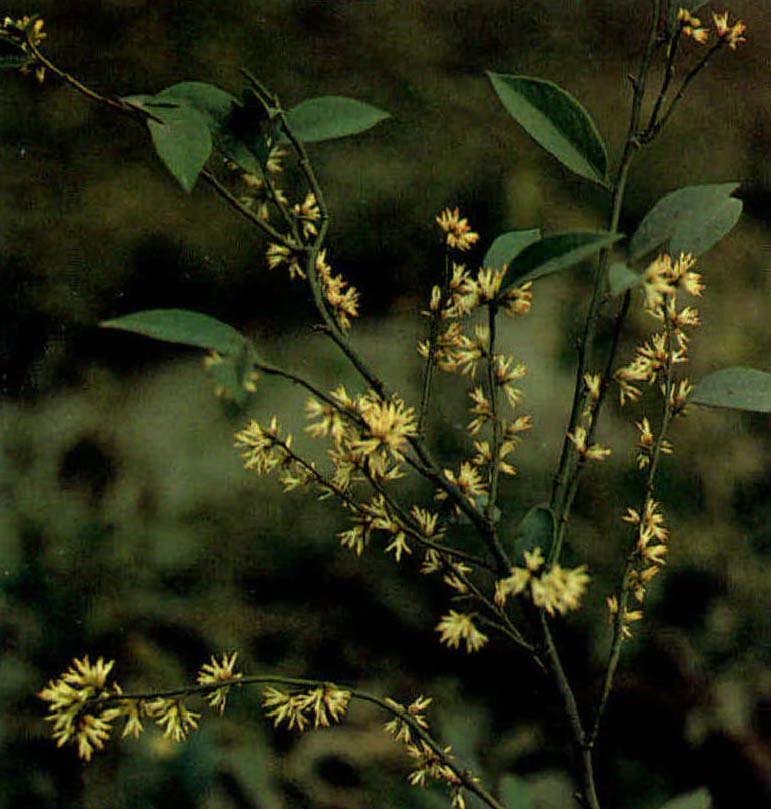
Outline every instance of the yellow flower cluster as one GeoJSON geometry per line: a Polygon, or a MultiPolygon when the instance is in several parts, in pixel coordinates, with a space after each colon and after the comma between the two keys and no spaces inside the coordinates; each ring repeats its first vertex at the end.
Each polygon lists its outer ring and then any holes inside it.
{"type": "Polygon", "coordinates": [[[348,284],[340,274],[334,275],[331,268],[326,259],[326,249],[319,251],[316,260],[316,268],[325,298],[342,329],[346,330],[351,327],[351,320],[357,317],[359,313],[359,293],[356,288],[348,284]]]}
{"type": "Polygon", "coordinates": [[[303,238],[307,241],[318,234],[318,228],[316,223],[321,219],[321,212],[315,194],[309,192],[306,196],[302,204],[295,204],[292,209],[292,213],[300,224],[303,238]]]}
{"type": "Polygon", "coordinates": [[[302,252],[298,249],[294,249],[284,244],[272,242],[267,246],[266,257],[266,261],[269,269],[273,269],[285,265],[288,267],[291,281],[296,278],[305,279],[306,275],[304,270],[301,265],[302,257],[302,252]]]}
{"type": "Polygon", "coordinates": [[[212,690],[204,696],[212,709],[218,710],[220,714],[224,712],[229,691],[233,684],[237,684],[242,678],[242,674],[234,671],[235,664],[237,657],[237,652],[233,652],[230,656],[224,655],[219,662],[213,655],[210,663],[206,664],[201,668],[197,680],[198,684],[202,686],[211,686],[212,690]]]}
{"type": "Polygon", "coordinates": [[[432,699],[421,695],[406,707],[391,699],[386,699],[386,703],[393,709],[396,715],[384,725],[384,730],[398,742],[402,743],[413,762],[413,770],[407,778],[412,786],[426,787],[432,782],[443,783],[450,787],[451,805],[455,809],[465,809],[466,804],[462,792],[460,780],[448,763],[451,759],[452,748],[448,746],[443,748],[441,756],[417,734],[410,724],[397,714],[406,714],[421,729],[429,731],[429,724],[425,712],[431,703],[432,699]]]}
{"type": "Polygon", "coordinates": [[[292,444],[292,436],[288,435],[282,439],[280,425],[274,415],[267,428],[263,428],[257,421],[251,420],[247,427],[235,435],[235,446],[240,449],[245,469],[254,471],[259,475],[267,474],[280,465],[285,468],[292,465],[293,459],[290,449],[292,444]]]}
{"type": "MultiPolygon", "coordinates": [[[[29,61],[21,66],[20,72],[26,75],[31,72],[31,68],[35,64],[35,60],[30,51],[30,45],[36,49],[47,38],[47,34],[43,32],[44,20],[38,17],[25,16],[15,20],[6,15],[0,28],[0,34],[13,40],[16,45],[29,55],[29,61]]],[[[39,63],[35,69],[35,76],[40,84],[45,80],[46,68],[39,63]]]]}
{"type": "MultiPolygon", "coordinates": [[[[421,728],[425,730],[429,728],[428,720],[424,713],[431,703],[432,698],[421,695],[406,707],[390,698],[386,698],[386,703],[397,712],[408,714],[413,721],[421,728]]],[[[385,731],[400,743],[409,744],[413,742],[413,731],[410,725],[397,715],[383,726],[385,731]]]]}
{"type": "Polygon", "coordinates": [[[332,723],[338,723],[346,712],[351,698],[351,692],[329,683],[303,692],[287,692],[271,687],[265,689],[263,697],[263,706],[266,710],[266,716],[272,718],[276,727],[284,723],[288,729],[305,730],[310,727],[330,727],[332,723]]]}
{"type": "MultiPolygon", "coordinates": [[[[655,437],[647,417],[643,417],[636,425],[639,431],[637,463],[638,469],[642,470],[649,467],[656,444],[655,437]]],[[[674,451],[671,442],[665,439],[662,440],[660,449],[661,453],[669,455],[674,451]]]]}
{"type": "Polygon", "coordinates": [[[310,399],[306,404],[306,415],[311,421],[306,430],[316,438],[331,437],[334,444],[328,454],[335,467],[334,482],[342,490],[347,490],[352,482],[367,476],[380,480],[391,480],[402,476],[399,468],[411,438],[417,435],[417,421],[414,409],[406,406],[403,400],[396,394],[385,400],[371,390],[353,399],[342,385],[330,393],[331,403],[310,399]]]}
{"type": "MultiPolygon", "coordinates": [[[[665,520],[659,503],[648,497],[641,515],[636,509],[628,508],[622,520],[634,526],[636,533],[635,557],[628,574],[629,589],[639,605],[644,602],[649,584],[665,563],[665,559],[668,549],[669,532],[665,525],[665,520]]],[[[641,609],[629,610],[627,603],[620,603],[618,596],[612,596],[606,599],[611,620],[616,620],[621,609],[621,631],[624,637],[631,637],[630,624],[642,619],[643,613],[641,609]]]]}
{"type": "Polygon", "coordinates": [[[446,236],[446,243],[449,248],[461,251],[468,251],[479,239],[479,234],[472,231],[467,219],[461,217],[459,207],[454,209],[445,209],[436,219],[437,223],[446,236]]]}
{"type": "MultiPolygon", "coordinates": [[[[662,254],[649,265],[643,275],[646,311],[657,319],[665,322],[667,330],[653,334],[650,340],[637,347],[635,356],[629,364],[615,371],[615,379],[619,386],[621,405],[629,401],[638,401],[642,394],[640,384],[653,385],[657,380],[661,383],[668,365],[687,363],[688,337],[684,329],[696,327],[700,324],[698,309],[688,306],[678,309],[678,292],[681,290],[691,295],[700,296],[704,288],[700,274],[692,270],[696,260],[689,254],[682,254],[676,262],[668,254],[662,254]]],[[[678,411],[682,411],[691,388],[687,379],[678,384],[678,411]]]]}
{"type": "Polygon", "coordinates": [[[465,643],[466,651],[472,653],[480,650],[488,641],[488,637],[476,627],[473,621],[473,615],[461,613],[451,610],[442,618],[436,627],[436,631],[440,633],[440,641],[450,648],[459,648],[461,642],[465,643]]]}
{"type": "MultiPolygon", "coordinates": [[[[271,215],[271,205],[288,208],[289,202],[283,190],[271,182],[269,177],[244,171],[238,164],[228,160],[226,167],[232,172],[237,174],[244,188],[242,193],[238,194],[238,201],[240,205],[252,212],[260,219],[266,222],[270,221],[271,215]]],[[[289,155],[288,151],[280,146],[273,146],[270,150],[264,169],[267,175],[278,174],[283,171],[282,161],[289,155]]]]}
{"type": "MultiPolygon", "coordinates": [[[[728,22],[729,12],[725,11],[721,14],[716,13],[712,14],[716,36],[721,44],[726,44],[734,51],[739,44],[745,43],[746,39],[743,35],[748,28],[742,21],[738,21],[731,26],[728,22]]],[[[678,11],[677,17],[682,34],[691,38],[699,44],[706,44],[710,39],[710,30],[702,25],[702,21],[689,10],[681,7],[678,11]]]]}
{"type": "Polygon", "coordinates": [[[503,607],[509,598],[524,594],[529,596],[534,605],[545,610],[551,615],[557,613],[564,614],[579,608],[590,579],[585,564],[573,569],[566,569],[555,563],[547,570],[537,575],[544,567],[545,559],[541,548],[537,547],[530,551],[524,551],[525,567],[513,566],[508,577],[497,582],[494,600],[499,607],[503,607]]]}
{"type": "MultiPolygon", "coordinates": [[[[95,752],[102,749],[112,733],[113,723],[120,718],[124,720],[122,735],[137,738],[144,730],[142,717],[154,720],[163,731],[166,737],[176,742],[184,741],[190,732],[196,729],[201,715],[188,709],[180,696],[147,698],[125,695],[116,681],[109,685],[107,681],[115,663],[100,658],[93,664],[86,655],[83,659],[75,659],[69,669],[40,692],[38,696],[49,704],[47,720],[53,724],[53,737],[59,747],[72,742],[77,748],[79,757],[88,763],[95,752]]],[[[203,696],[210,706],[223,713],[228,689],[243,676],[233,670],[237,656],[234,652],[231,656],[223,655],[220,662],[213,656],[210,663],[203,666],[198,677],[198,684],[204,687],[203,696]]]]}
{"type": "Polygon", "coordinates": [[[586,427],[578,425],[572,433],[568,432],[568,437],[575,447],[580,457],[586,460],[591,460],[602,461],[611,454],[612,450],[599,444],[588,444],[588,433],[586,427]]]}

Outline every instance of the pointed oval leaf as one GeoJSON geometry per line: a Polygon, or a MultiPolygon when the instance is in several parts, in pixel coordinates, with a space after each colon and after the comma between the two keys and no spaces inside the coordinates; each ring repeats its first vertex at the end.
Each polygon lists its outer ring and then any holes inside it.
{"type": "Polygon", "coordinates": [[[292,109],[287,114],[287,121],[294,135],[300,140],[308,143],[323,141],[360,133],[369,129],[390,116],[388,113],[364,102],[344,97],[334,96],[322,96],[304,101],[292,109]]]}
{"type": "Polygon", "coordinates": [[[700,255],[706,252],[734,227],[742,212],[742,202],[730,195],[738,188],[738,183],[726,183],[683,187],[666,195],[646,214],[629,243],[629,258],[633,262],[669,241],[669,252],[674,256],[684,253],[700,255]]]}
{"type": "Polygon", "coordinates": [[[524,551],[533,551],[536,547],[540,547],[545,557],[548,557],[553,541],[555,526],[554,516],[550,507],[544,504],[533,507],[525,515],[516,530],[514,541],[514,549],[516,560],[522,562],[524,551]]]}
{"type": "Polygon", "coordinates": [[[233,105],[237,102],[236,98],[229,93],[216,86],[202,82],[188,81],[190,82],[181,82],[164,89],[154,97],[158,101],[165,100],[184,104],[194,108],[204,116],[213,130],[219,129],[227,119],[233,105]]]}
{"type": "Polygon", "coordinates": [[[573,231],[545,237],[526,248],[511,263],[502,288],[502,292],[513,284],[521,284],[543,276],[570,268],[623,238],[623,234],[600,231],[573,231]]]}
{"type": "Polygon", "coordinates": [[[501,800],[508,809],[533,809],[534,805],[533,801],[528,791],[526,782],[521,778],[508,774],[501,778],[499,789],[501,800]]]}
{"type": "Polygon", "coordinates": [[[190,106],[200,112],[206,120],[215,144],[223,154],[249,173],[259,173],[264,165],[272,144],[267,142],[260,120],[254,120],[254,116],[250,116],[244,105],[228,92],[214,85],[202,82],[181,82],[163,90],[156,98],[190,106]]]}
{"type": "Polygon", "coordinates": [[[515,258],[526,248],[541,238],[541,231],[537,229],[528,230],[511,231],[498,236],[487,251],[483,261],[483,267],[501,269],[504,265],[508,265],[515,258]]]}
{"type": "Polygon", "coordinates": [[[187,106],[170,107],[162,106],[155,107],[148,104],[152,111],[163,123],[151,119],[147,121],[156,151],[163,162],[185,191],[190,192],[211,153],[213,145],[209,127],[205,118],[199,111],[187,106]]]}
{"type": "Polygon", "coordinates": [[[747,367],[732,367],[713,372],[700,380],[689,400],[693,404],[711,407],[733,409],[765,413],[771,413],[771,373],[747,367]]]}
{"type": "Polygon", "coordinates": [[[709,792],[706,788],[701,788],[691,792],[677,797],[669,801],[660,808],[662,809],[710,809],[712,802],[709,792]]]}
{"type": "Polygon", "coordinates": [[[246,340],[240,333],[230,326],[212,317],[201,313],[179,309],[156,309],[142,311],[101,322],[100,327],[132,332],[163,341],[208,349],[224,354],[232,354],[243,350],[246,340]]]}
{"type": "Polygon", "coordinates": [[[616,297],[642,283],[643,277],[641,273],[632,269],[622,262],[614,262],[610,267],[608,273],[608,282],[609,292],[612,297],[616,297]]]}
{"type": "Polygon", "coordinates": [[[496,74],[488,71],[488,75],[495,91],[507,111],[528,133],[540,145],[573,172],[602,185],[608,186],[607,165],[607,150],[598,129],[587,112],[574,97],[554,83],[545,80],[519,75],[496,74]]]}

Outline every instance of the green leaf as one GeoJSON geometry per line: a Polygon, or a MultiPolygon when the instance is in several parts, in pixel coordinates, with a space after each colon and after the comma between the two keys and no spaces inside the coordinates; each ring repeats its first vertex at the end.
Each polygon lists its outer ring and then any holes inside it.
{"type": "Polygon", "coordinates": [[[637,260],[669,241],[669,252],[676,257],[682,252],[700,255],[706,252],[734,227],[742,211],[742,201],[730,196],[739,183],[726,183],[684,187],[665,195],[646,215],[629,243],[629,257],[631,261],[637,260]]]}
{"type": "Polygon", "coordinates": [[[502,777],[500,782],[499,789],[500,796],[503,803],[508,809],[533,809],[534,805],[527,788],[526,782],[522,778],[507,774],[502,777]]]}
{"type": "Polygon", "coordinates": [[[498,236],[487,251],[482,263],[482,267],[499,269],[508,264],[526,248],[541,238],[541,232],[538,228],[530,230],[511,231],[498,236]]]}
{"type": "Polygon", "coordinates": [[[101,327],[132,332],[163,341],[208,349],[224,354],[231,354],[240,352],[246,344],[245,338],[237,331],[230,326],[214,318],[204,314],[187,310],[175,309],[156,309],[141,311],[100,323],[101,327]]]}
{"type": "Polygon", "coordinates": [[[710,794],[706,788],[701,788],[673,799],[664,804],[660,809],[710,809],[712,803],[710,794]]]}
{"type": "Polygon", "coordinates": [[[714,372],[704,377],[697,385],[688,402],[702,406],[742,410],[765,413],[771,413],[771,373],[747,367],[731,367],[714,372]]]}
{"type": "Polygon", "coordinates": [[[287,113],[287,121],[294,135],[300,140],[307,143],[323,141],[360,133],[369,129],[390,116],[385,112],[371,105],[349,98],[334,96],[323,96],[303,101],[287,113]]]}
{"type": "Polygon", "coordinates": [[[250,121],[248,126],[243,113],[244,106],[234,96],[218,87],[202,82],[182,82],[165,89],[157,96],[157,100],[168,100],[193,107],[205,117],[215,144],[222,153],[237,164],[245,171],[259,174],[269,151],[271,145],[265,142],[260,126],[250,121]],[[246,141],[255,139],[259,142],[259,148],[254,148],[256,144],[248,145],[246,141]]]}
{"type": "Polygon", "coordinates": [[[570,268],[623,238],[623,234],[601,231],[597,232],[587,231],[573,231],[545,237],[526,248],[511,262],[507,276],[504,280],[503,291],[513,284],[519,284],[570,268]]]}
{"type": "Polygon", "coordinates": [[[524,551],[533,551],[536,547],[540,547],[545,557],[548,557],[553,541],[555,529],[554,515],[549,506],[544,504],[533,507],[525,515],[516,530],[514,541],[514,548],[516,560],[522,562],[524,551]]]}
{"type": "Polygon", "coordinates": [[[233,106],[237,101],[235,97],[218,87],[207,83],[190,81],[179,83],[164,89],[154,97],[153,101],[168,101],[178,104],[182,103],[195,109],[205,118],[212,132],[217,131],[227,119],[233,106]]]}
{"type": "Polygon", "coordinates": [[[261,104],[255,105],[252,99],[256,97],[252,90],[246,88],[243,104],[232,95],[218,87],[204,82],[182,82],[165,89],[155,98],[160,101],[165,100],[192,107],[202,114],[206,120],[216,147],[227,157],[247,172],[259,174],[267,159],[273,140],[272,132],[268,131],[265,125],[268,119],[267,112],[261,104]]]}
{"type": "Polygon", "coordinates": [[[190,192],[211,153],[213,145],[209,127],[204,116],[192,107],[184,106],[173,107],[152,105],[148,103],[148,107],[163,123],[150,119],[147,123],[158,155],[186,192],[190,192]]]}
{"type": "Polygon", "coordinates": [[[608,186],[607,165],[607,150],[598,129],[587,112],[575,98],[552,82],[527,76],[498,74],[487,71],[495,91],[507,111],[527,132],[534,140],[574,173],[604,186],[608,186]]]}
{"type": "Polygon", "coordinates": [[[614,262],[609,269],[608,280],[609,292],[611,296],[616,297],[631,289],[641,283],[643,278],[642,274],[632,269],[622,262],[614,262]]]}

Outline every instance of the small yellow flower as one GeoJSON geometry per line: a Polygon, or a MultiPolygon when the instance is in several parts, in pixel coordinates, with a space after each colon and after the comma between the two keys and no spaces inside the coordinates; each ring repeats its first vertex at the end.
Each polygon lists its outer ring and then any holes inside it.
{"type": "Polygon", "coordinates": [[[292,209],[293,214],[301,224],[303,238],[307,240],[311,237],[315,237],[318,233],[316,223],[321,219],[321,212],[315,196],[311,191],[306,196],[302,204],[295,204],[292,209]]]}
{"type": "MultiPolygon", "coordinates": [[[[389,706],[399,712],[407,713],[420,728],[427,730],[429,725],[425,712],[432,702],[432,698],[425,697],[421,694],[407,707],[389,698],[385,700],[389,706]]],[[[407,745],[413,741],[413,731],[409,724],[397,715],[384,725],[384,730],[396,740],[407,745]]]]}
{"type": "MultiPolygon", "coordinates": [[[[469,501],[473,502],[481,495],[487,493],[487,487],[477,469],[469,462],[461,462],[458,476],[450,469],[444,469],[444,474],[448,481],[454,484],[469,501]]],[[[441,492],[436,496],[440,499],[444,499],[445,492],[441,492]]]]}
{"type": "Polygon", "coordinates": [[[731,49],[735,50],[738,45],[746,42],[746,38],[742,35],[747,31],[747,25],[740,20],[730,26],[728,20],[729,12],[726,11],[721,14],[713,13],[713,19],[715,26],[717,37],[722,41],[728,44],[731,49]]]}
{"type": "Polygon", "coordinates": [[[456,207],[454,210],[446,209],[435,219],[437,223],[446,235],[446,242],[449,247],[462,251],[468,251],[479,239],[479,234],[473,232],[466,218],[461,218],[459,208],[456,207]]]}
{"type": "Polygon", "coordinates": [[[219,686],[206,694],[205,698],[211,707],[223,713],[226,705],[227,697],[231,685],[242,679],[243,674],[233,671],[238,653],[234,651],[230,656],[223,654],[220,662],[212,655],[211,662],[202,666],[197,679],[198,684],[204,686],[219,686]]]}
{"type": "Polygon", "coordinates": [[[473,620],[473,616],[450,610],[448,614],[443,616],[435,630],[440,633],[440,641],[451,648],[459,648],[461,642],[464,642],[468,653],[476,652],[487,643],[488,637],[475,627],[473,620]]]}
{"type": "Polygon", "coordinates": [[[575,446],[580,456],[586,460],[593,460],[602,461],[612,453],[612,450],[597,444],[587,445],[587,429],[582,426],[577,426],[573,433],[568,433],[567,436],[575,446]]]}
{"type": "Polygon", "coordinates": [[[511,288],[505,292],[502,299],[502,303],[508,316],[519,316],[527,314],[530,310],[532,305],[532,283],[531,281],[516,287],[511,288]]]}
{"type": "Polygon", "coordinates": [[[511,575],[496,582],[494,601],[499,607],[503,607],[509,597],[514,597],[524,592],[531,578],[531,571],[525,568],[517,567],[512,567],[510,571],[511,575]]]}
{"type": "Polygon", "coordinates": [[[184,741],[192,730],[197,729],[200,714],[189,710],[179,698],[164,698],[160,697],[146,703],[145,710],[146,715],[154,719],[163,730],[164,736],[178,743],[184,741]]]}
{"type": "Polygon", "coordinates": [[[709,35],[709,31],[705,28],[701,27],[701,20],[692,15],[690,11],[684,8],[679,8],[677,20],[680,22],[682,33],[686,36],[693,38],[698,44],[704,44],[708,41],[709,35]]]}

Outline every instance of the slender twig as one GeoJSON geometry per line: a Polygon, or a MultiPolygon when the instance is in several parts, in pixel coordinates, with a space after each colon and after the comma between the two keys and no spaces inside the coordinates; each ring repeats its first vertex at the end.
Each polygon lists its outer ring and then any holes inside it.
{"type": "Polygon", "coordinates": [[[539,611],[546,660],[564,709],[568,722],[576,755],[579,761],[579,775],[581,786],[581,802],[589,809],[601,809],[594,782],[593,765],[591,754],[591,749],[588,745],[579,710],[572,688],[562,665],[560,657],[552,636],[544,609],[539,611]]]}
{"type": "MultiPolygon", "coordinates": [[[[360,689],[341,686],[350,693],[352,699],[373,704],[407,725],[412,733],[421,740],[466,789],[474,794],[492,809],[506,809],[503,805],[488,792],[469,771],[458,766],[445,750],[408,710],[404,710],[391,700],[381,697],[360,689]]],[[[173,699],[198,695],[204,696],[224,686],[221,682],[216,685],[193,686],[154,692],[128,693],[94,697],[84,704],[95,705],[109,704],[129,701],[140,702],[148,702],[157,699],[173,699]]],[[[265,684],[276,684],[300,688],[311,688],[342,687],[333,682],[307,678],[287,677],[279,675],[250,675],[223,684],[229,687],[265,684]]]]}
{"type": "Polygon", "coordinates": [[[713,56],[725,43],[724,39],[719,39],[707,52],[697,65],[687,74],[682,83],[675,96],[664,113],[658,121],[655,120],[643,136],[646,143],[653,139],[663,128],[684,96],[690,84],[696,77],[707,65],[713,56]]]}
{"type": "MultiPolygon", "coordinates": [[[[554,482],[550,504],[555,514],[558,530],[550,555],[550,562],[558,562],[564,535],[564,516],[567,503],[566,496],[578,468],[572,443],[568,437],[577,427],[586,402],[586,388],[584,380],[596,337],[606,281],[610,252],[607,248],[600,253],[591,300],[580,344],[573,398],[568,428],[563,439],[561,454],[554,482]]],[[[614,232],[618,227],[629,170],[640,145],[639,132],[647,80],[652,58],[656,48],[658,23],[661,10],[661,0],[653,0],[653,11],[648,40],[633,86],[632,106],[626,140],[616,177],[612,187],[612,199],[608,230],[614,232]]],[[[599,408],[595,406],[593,414],[595,421],[599,416],[599,408]]]]}
{"type": "MultiPolygon", "coordinates": [[[[612,642],[600,696],[595,710],[593,727],[586,741],[590,747],[594,745],[600,730],[602,718],[611,693],[624,639],[624,622],[630,585],[630,575],[638,556],[636,540],[626,558],[617,598],[617,611],[614,618],[612,642]]],[[[673,328],[665,309],[664,311],[667,353],[663,394],[664,400],[659,433],[652,452],[641,506],[639,513],[642,519],[647,502],[652,498],[655,488],[655,480],[673,413],[672,396],[674,387],[673,328]]]]}
{"type": "MultiPolygon", "coordinates": [[[[442,309],[447,299],[450,277],[450,257],[446,249],[445,254],[440,298],[435,307],[430,313],[430,318],[428,344],[428,349],[423,372],[422,386],[418,420],[418,434],[422,436],[430,402],[433,373],[436,363],[436,348],[442,316],[442,309]]],[[[433,297],[429,298],[433,304],[433,297]]]]}
{"type": "Polygon", "coordinates": [[[498,485],[500,473],[501,459],[500,454],[502,442],[501,423],[499,415],[498,401],[499,387],[496,382],[495,369],[496,318],[497,314],[497,305],[492,301],[488,306],[488,347],[486,361],[487,380],[490,399],[492,428],[493,432],[491,448],[491,455],[489,479],[489,491],[486,515],[488,522],[494,525],[494,517],[498,492],[498,485]]]}
{"type": "Polygon", "coordinates": [[[645,130],[646,133],[651,131],[657,122],[660,111],[665,101],[672,81],[675,75],[675,62],[682,29],[680,25],[678,24],[667,40],[666,62],[661,87],[650,114],[648,124],[645,130]]]}
{"type": "Polygon", "coordinates": [[[210,171],[203,169],[199,176],[236,212],[261,230],[274,241],[293,250],[298,250],[298,243],[277,231],[272,225],[258,216],[246,206],[234,195],[210,171]]]}
{"type": "Polygon", "coordinates": [[[395,517],[401,529],[410,535],[424,547],[434,550],[442,555],[446,555],[475,566],[490,571],[495,570],[487,561],[476,556],[438,543],[425,536],[421,531],[418,523],[393,497],[381,483],[365,466],[364,472],[370,484],[376,492],[382,496],[384,502],[391,513],[391,518],[395,517]]]}

